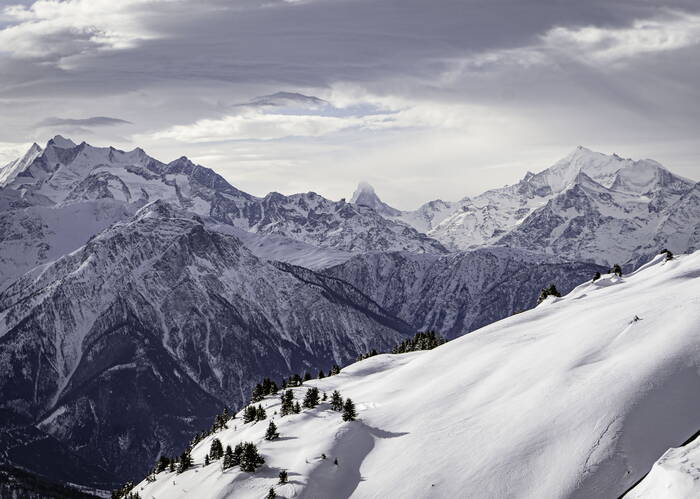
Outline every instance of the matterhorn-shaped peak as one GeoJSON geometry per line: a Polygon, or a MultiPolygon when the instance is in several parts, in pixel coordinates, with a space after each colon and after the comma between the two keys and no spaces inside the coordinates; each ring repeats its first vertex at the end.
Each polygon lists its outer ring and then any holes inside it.
{"type": "Polygon", "coordinates": [[[371,208],[381,215],[390,216],[399,216],[401,212],[381,201],[374,189],[369,183],[363,181],[360,182],[351,199],[351,203],[360,206],[365,206],[371,208]]]}

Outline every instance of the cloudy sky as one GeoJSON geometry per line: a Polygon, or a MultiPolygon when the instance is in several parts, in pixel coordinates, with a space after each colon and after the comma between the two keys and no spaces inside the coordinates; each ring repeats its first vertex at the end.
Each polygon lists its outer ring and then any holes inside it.
{"type": "Polygon", "coordinates": [[[436,197],[453,200],[517,180],[528,170],[542,170],[579,145],[632,158],[651,157],[684,176],[700,181],[700,4],[695,0],[529,0],[25,0],[0,0],[0,165],[35,141],[43,143],[58,132],[77,141],[130,149],[137,145],[164,162],[185,155],[218,171],[236,186],[259,196],[273,190],[285,193],[313,190],[334,199],[349,197],[359,179],[369,181],[389,204],[408,209],[436,197]]]}

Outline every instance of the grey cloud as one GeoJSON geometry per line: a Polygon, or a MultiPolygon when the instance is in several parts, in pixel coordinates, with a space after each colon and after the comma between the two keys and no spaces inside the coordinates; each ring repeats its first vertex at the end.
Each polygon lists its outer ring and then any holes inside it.
{"type": "Polygon", "coordinates": [[[73,119],[52,117],[42,120],[34,126],[39,127],[50,127],[65,126],[88,127],[99,127],[132,124],[131,122],[122,119],[100,116],[80,119],[73,119]]]}

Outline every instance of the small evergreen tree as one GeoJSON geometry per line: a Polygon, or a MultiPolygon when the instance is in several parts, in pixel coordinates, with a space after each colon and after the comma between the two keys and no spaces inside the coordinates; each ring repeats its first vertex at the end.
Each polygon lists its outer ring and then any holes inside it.
{"type": "Polygon", "coordinates": [[[242,443],[238,443],[234,448],[232,454],[232,458],[231,462],[233,466],[240,465],[243,454],[244,447],[242,443]]]}
{"type": "Polygon", "coordinates": [[[175,472],[175,464],[174,460],[171,459],[169,465],[169,471],[171,472],[175,472]]]}
{"type": "Polygon", "coordinates": [[[265,499],[274,499],[277,497],[275,493],[274,488],[271,487],[265,499]]]}
{"type": "Polygon", "coordinates": [[[596,282],[597,280],[601,278],[601,276],[600,272],[597,271],[594,275],[592,282],[596,282]]]}
{"type": "Polygon", "coordinates": [[[158,461],[156,467],[156,473],[160,473],[164,471],[168,468],[170,464],[170,460],[169,458],[165,456],[161,456],[158,461]]]}
{"type": "Polygon", "coordinates": [[[277,427],[273,421],[271,420],[266,431],[265,438],[267,440],[273,440],[278,438],[279,437],[279,433],[277,431],[277,427]]]}
{"type": "Polygon", "coordinates": [[[258,405],[258,406],[255,410],[255,421],[262,421],[266,419],[266,412],[264,408],[260,405],[258,405]]]}
{"type": "Polygon", "coordinates": [[[556,287],[554,284],[550,284],[550,286],[546,288],[543,288],[538,298],[538,304],[544,301],[547,297],[552,296],[559,297],[561,296],[556,287]]]}
{"type": "Polygon", "coordinates": [[[304,408],[312,408],[316,407],[319,403],[319,391],[317,387],[312,387],[307,390],[303,403],[304,408]]]}
{"type": "Polygon", "coordinates": [[[331,376],[339,374],[341,370],[339,366],[337,364],[333,364],[333,365],[330,371],[329,372],[329,376],[331,376]]]}
{"type": "Polygon", "coordinates": [[[234,466],[236,463],[235,464],[234,454],[232,450],[230,445],[227,445],[223,458],[222,468],[225,470],[234,466]]]}
{"type": "Polygon", "coordinates": [[[323,370],[321,370],[323,369],[319,370],[318,375],[318,379],[322,379],[325,378],[325,374],[323,370]]]}
{"type": "Polygon", "coordinates": [[[665,254],[666,256],[665,260],[668,261],[672,260],[674,257],[673,253],[669,250],[668,249],[664,249],[659,253],[661,254],[665,254]]]}
{"type": "Polygon", "coordinates": [[[299,414],[301,411],[301,407],[298,401],[296,403],[295,401],[294,407],[293,409],[294,413],[299,414]]]}
{"type": "Polygon", "coordinates": [[[349,397],[343,406],[343,413],[342,417],[344,421],[354,421],[357,415],[354,403],[349,397]]]}
{"type": "Polygon", "coordinates": [[[257,420],[258,412],[256,407],[251,405],[251,406],[246,407],[243,414],[243,422],[245,423],[249,423],[257,420]]]}
{"type": "Polygon", "coordinates": [[[210,463],[210,458],[208,454],[206,455],[205,456],[205,466],[208,466],[210,463]]]}
{"type": "Polygon", "coordinates": [[[179,463],[177,472],[180,473],[184,472],[192,466],[192,459],[189,450],[182,453],[179,460],[179,463]]]}
{"type": "Polygon", "coordinates": [[[327,400],[327,396],[326,392],[323,392],[322,399],[320,400],[325,401],[327,400]]]}
{"type": "Polygon", "coordinates": [[[259,453],[256,445],[251,442],[244,442],[242,454],[240,460],[240,467],[241,471],[252,473],[265,462],[264,458],[259,453]]]}
{"type": "Polygon", "coordinates": [[[615,274],[619,277],[623,276],[622,275],[622,270],[619,264],[615,264],[611,269],[610,272],[615,274]]]}
{"type": "Polygon", "coordinates": [[[335,390],[332,394],[331,396],[331,400],[330,405],[331,409],[337,411],[342,411],[343,409],[343,399],[339,391],[335,390]]]}
{"type": "Polygon", "coordinates": [[[287,483],[288,479],[288,475],[287,471],[283,470],[282,469],[279,473],[279,484],[283,484],[287,483]]]}
{"type": "Polygon", "coordinates": [[[209,453],[209,457],[213,460],[217,460],[223,456],[224,450],[221,442],[218,438],[214,438],[211,444],[209,453]]]}
{"type": "Polygon", "coordinates": [[[288,389],[282,394],[281,399],[281,403],[280,416],[286,416],[294,412],[294,407],[293,403],[294,397],[292,390],[288,389]]]}
{"type": "Polygon", "coordinates": [[[304,375],[303,381],[310,381],[312,379],[311,375],[307,370],[304,375]]]}

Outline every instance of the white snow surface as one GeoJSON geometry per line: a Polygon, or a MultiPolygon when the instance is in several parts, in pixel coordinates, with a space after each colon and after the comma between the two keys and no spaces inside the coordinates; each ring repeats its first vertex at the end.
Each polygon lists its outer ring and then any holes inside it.
{"type": "Polygon", "coordinates": [[[309,385],[329,394],[336,389],[357,403],[358,421],[346,422],[326,404],[283,418],[273,414],[279,407],[278,396],[267,397],[262,404],[267,408],[268,420],[244,425],[239,416],[217,435],[226,447],[242,441],[255,441],[267,463],[254,474],[240,472],[237,467],[222,472],[220,462],[202,466],[213,436],[207,437],[191,451],[196,467],[180,475],[163,471],[152,484],[144,481],[135,487],[142,497],[163,499],[188,498],[263,498],[271,486],[280,498],[431,498],[464,497],[493,498],[580,498],[617,497],[651,469],[653,462],[667,449],[684,441],[700,427],[700,398],[696,397],[700,377],[700,251],[665,261],[661,255],[634,273],[621,278],[609,274],[594,282],[585,282],[563,298],[549,298],[537,308],[502,320],[427,352],[376,356],[348,366],[339,375],[312,381],[294,391],[300,400],[309,385]],[[277,424],[282,438],[270,442],[262,439],[271,416],[277,424]],[[287,469],[291,483],[276,486],[279,469],[287,469]]]}
{"type": "Polygon", "coordinates": [[[655,463],[650,473],[631,491],[624,498],[629,499],[695,499],[700,497],[700,437],[686,445],[678,448],[671,448],[655,463]]]}

